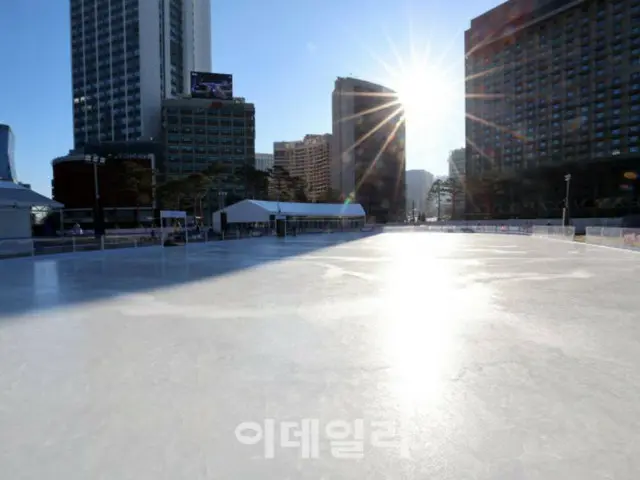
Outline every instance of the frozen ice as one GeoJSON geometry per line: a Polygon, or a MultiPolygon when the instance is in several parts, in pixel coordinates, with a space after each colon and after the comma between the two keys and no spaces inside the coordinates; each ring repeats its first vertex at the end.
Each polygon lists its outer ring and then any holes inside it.
{"type": "Polygon", "coordinates": [[[281,239],[263,238],[165,248],[142,248],[0,261],[0,477],[14,480],[237,479],[635,479],[640,468],[640,256],[636,253],[540,238],[500,235],[400,232],[377,234],[322,234],[281,239]],[[364,422],[362,458],[341,458],[325,427],[332,421],[364,422]],[[274,439],[251,444],[237,440],[249,421],[266,426],[275,423],[274,439]],[[282,434],[303,418],[320,429],[308,437],[282,434]],[[384,444],[379,421],[395,429],[384,444]]]}

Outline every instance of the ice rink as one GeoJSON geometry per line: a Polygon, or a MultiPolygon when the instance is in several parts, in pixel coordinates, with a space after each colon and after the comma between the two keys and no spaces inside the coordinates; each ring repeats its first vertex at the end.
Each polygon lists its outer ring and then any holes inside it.
{"type": "Polygon", "coordinates": [[[640,254],[546,239],[504,235],[417,233],[330,234],[283,239],[261,238],[169,248],[142,248],[0,261],[0,478],[13,480],[386,479],[510,479],[637,479],[640,466],[640,254]],[[341,445],[340,429],[352,427],[342,440],[361,441],[341,445]]]}

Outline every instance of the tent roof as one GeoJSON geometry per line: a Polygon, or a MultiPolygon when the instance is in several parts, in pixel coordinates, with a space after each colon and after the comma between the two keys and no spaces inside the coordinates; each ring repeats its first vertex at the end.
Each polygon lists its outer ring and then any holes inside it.
{"type": "Polygon", "coordinates": [[[21,185],[8,181],[0,181],[0,207],[17,207],[26,208],[36,206],[46,206],[54,208],[63,208],[62,204],[37,193],[21,185]]]}
{"type": "Polygon", "coordinates": [[[365,216],[365,212],[363,208],[360,204],[340,204],[318,203],[307,203],[281,202],[258,200],[245,200],[266,210],[271,214],[278,214],[294,216],[331,217],[358,217],[365,216]]]}

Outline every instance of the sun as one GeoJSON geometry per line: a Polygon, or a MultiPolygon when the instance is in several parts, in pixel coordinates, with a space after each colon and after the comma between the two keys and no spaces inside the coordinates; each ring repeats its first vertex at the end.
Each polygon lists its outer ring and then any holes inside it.
{"type": "Polygon", "coordinates": [[[453,82],[443,70],[436,68],[427,68],[415,66],[397,74],[395,81],[398,100],[404,108],[407,124],[420,127],[440,125],[443,117],[446,117],[455,100],[455,94],[453,82]]]}

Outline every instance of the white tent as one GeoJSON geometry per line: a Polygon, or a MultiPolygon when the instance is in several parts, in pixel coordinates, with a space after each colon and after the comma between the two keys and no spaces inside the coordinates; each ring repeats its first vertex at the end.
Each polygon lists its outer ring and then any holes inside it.
{"type": "Polygon", "coordinates": [[[364,218],[366,214],[361,204],[336,204],[279,202],[247,199],[214,212],[212,220],[214,231],[220,231],[220,215],[222,211],[227,212],[227,224],[235,224],[268,223],[272,215],[302,218],[343,219],[351,219],[364,218]]]}
{"type": "Polygon", "coordinates": [[[32,234],[31,223],[31,208],[38,206],[47,206],[55,209],[64,207],[63,205],[33,191],[21,185],[8,181],[0,181],[0,240],[5,239],[31,238],[32,234]]]}

